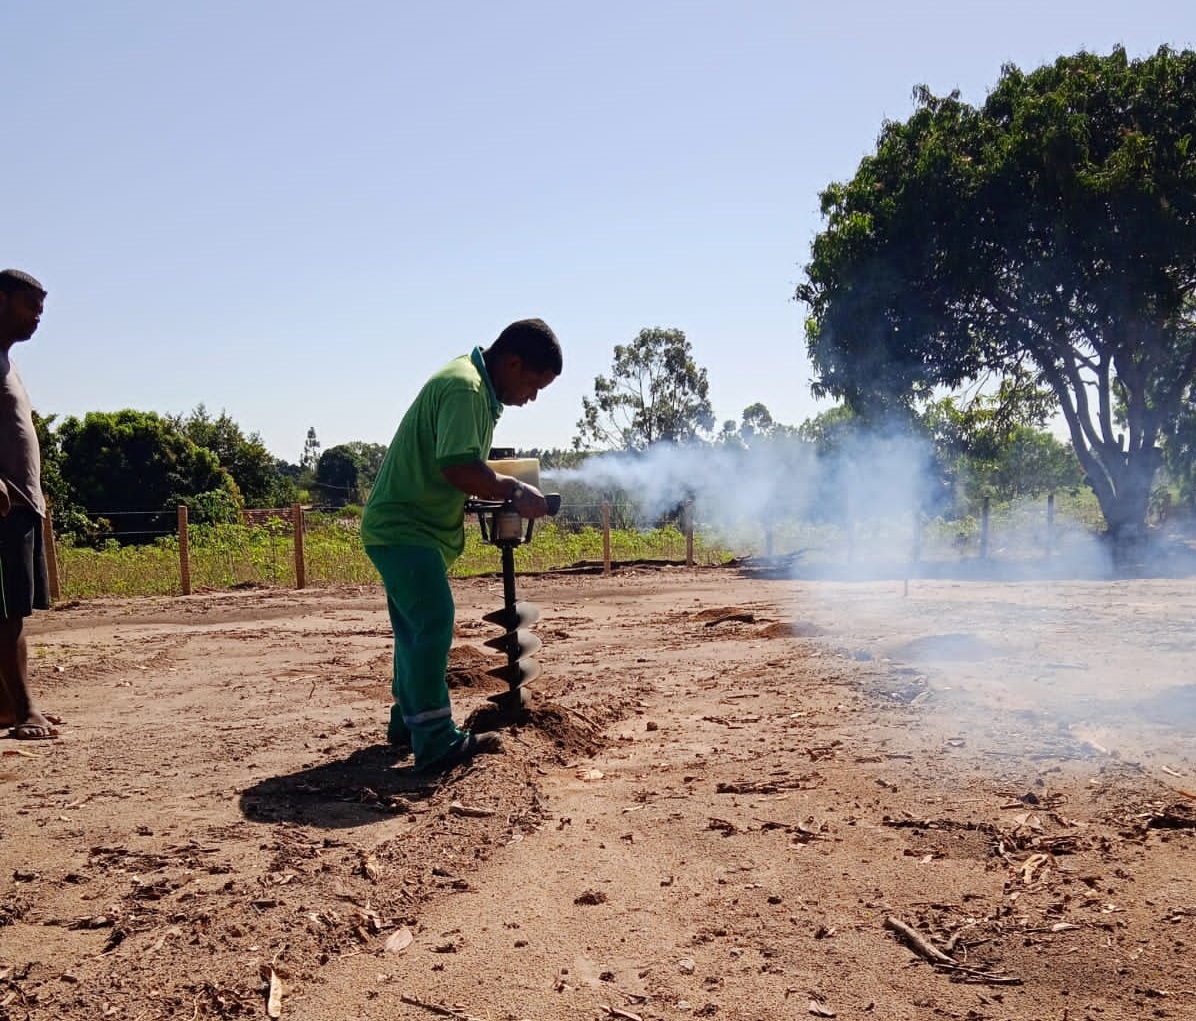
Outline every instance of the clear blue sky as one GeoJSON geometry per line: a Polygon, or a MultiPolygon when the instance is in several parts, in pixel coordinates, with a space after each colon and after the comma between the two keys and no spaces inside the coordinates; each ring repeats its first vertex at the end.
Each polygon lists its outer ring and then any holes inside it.
{"type": "Polygon", "coordinates": [[[34,272],[51,291],[40,333],[13,353],[39,412],[64,416],[125,407],[183,414],[201,402],[261,436],[273,454],[295,462],[311,425],[324,447],[355,440],[385,443],[425,376],[519,317],[540,315],[556,329],[565,349],[565,374],[532,407],[507,410],[494,441],[520,447],[567,447],[596,374],[609,374],[613,349],[650,325],[683,329],[708,377],[719,422],[760,400],[779,421],[796,425],[816,412],[794,290],[820,222],[817,194],[830,182],[850,178],[886,120],[909,117],[915,84],[980,103],[1007,62],[1028,70],[1081,48],[1104,53],[1120,42],[1133,56],[1196,45],[1196,5],[1167,0],[1008,0],[1004,4],[805,2],[456,2],[257,0],[52,0],[5,5],[0,84],[5,103],[0,263],[34,272]]]}

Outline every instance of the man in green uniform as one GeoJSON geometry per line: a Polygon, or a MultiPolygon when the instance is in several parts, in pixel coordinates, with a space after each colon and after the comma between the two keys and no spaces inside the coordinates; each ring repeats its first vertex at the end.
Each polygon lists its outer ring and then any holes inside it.
{"type": "Polygon", "coordinates": [[[536,519],[549,513],[543,494],[534,487],[494,471],[486,464],[495,426],[505,406],[524,406],[562,373],[562,351],[554,332],[541,319],[526,319],[510,324],[489,347],[458,357],[427,381],[405,414],[388,449],[363,513],[361,532],[366,551],[382,577],[395,639],[391,713],[387,736],[392,745],[411,745],[417,769],[443,769],[480,753],[502,750],[498,733],[467,733],[454,725],[446,677],[454,623],[454,606],[447,571],[464,548],[464,507],[467,497],[512,502],[522,518],[536,519]]]}

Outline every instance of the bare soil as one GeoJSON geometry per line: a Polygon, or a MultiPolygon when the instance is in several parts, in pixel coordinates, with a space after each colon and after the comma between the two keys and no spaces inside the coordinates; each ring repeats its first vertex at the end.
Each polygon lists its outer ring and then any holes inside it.
{"type": "MultiPolygon", "coordinates": [[[[0,1019],[174,1019],[276,1017],[299,1020],[800,1018],[1066,1021],[1196,1017],[1196,580],[800,582],[726,569],[636,569],[604,576],[548,575],[519,579],[520,595],[541,605],[542,674],[529,712],[503,724],[507,749],[439,776],[421,774],[384,742],[391,639],[380,589],[262,590],[62,606],[31,621],[33,677],[44,708],[65,718],[57,742],[0,741],[0,1019]]],[[[457,716],[494,724],[493,629],[481,616],[502,605],[499,579],[457,581],[458,631],[450,672],[457,716]]]]}

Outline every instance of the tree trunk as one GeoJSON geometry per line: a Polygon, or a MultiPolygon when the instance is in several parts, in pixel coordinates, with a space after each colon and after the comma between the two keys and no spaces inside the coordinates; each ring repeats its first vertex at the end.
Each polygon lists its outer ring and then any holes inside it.
{"type": "Polygon", "coordinates": [[[1120,566],[1130,566],[1135,562],[1146,537],[1146,525],[1150,494],[1154,478],[1160,459],[1157,450],[1153,449],[1123,455],[1112,465],[1103,464],[1105,484],[1092,487],[1097,496],[1113,547],[1114,562],[1120,566]]]}
{"type": "MultiPolygon", "coordinates": [[[[1115,557],[1140,543],[1145,537],[1150,493],[1155,475],[1161,463],[1161,453],[1154,444],[1155,432],[1151,434],[1150,442],[1124,451],[1122,437],[1098,445],[1089,443],[1089,438],[1082,426],[1079,410],[1056,386],[1056,394],[1060,396],[1075,452],[1086,474],[1088,484],[1096,496],[1106,524],[1109,537],[1113,540],[1115,557]]],[[[1108,439],[1112,427],[1103,430],[1108,439]]]]}

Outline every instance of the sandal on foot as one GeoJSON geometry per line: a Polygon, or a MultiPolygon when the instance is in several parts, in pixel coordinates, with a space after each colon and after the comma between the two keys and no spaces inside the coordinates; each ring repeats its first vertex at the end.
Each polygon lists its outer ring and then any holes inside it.
{"type": "Polygon", "coordinates": [[[59,738],[59,732],[56,726],[30,723],[24,723],[9,728],[9,737],[18,740],[52,740],[59,738]]]}
{"type": "MultiPolygon", "coordinates": [[[[8,720],[0,721],[0,729],[7,731],[10,737],[16,737],[15,731],[31,726],[40,727],[40,724],[17,724],[11,716],[8,720]]],[[[55,713],[44,712],[40,714],[44,720],[46,720],[52,729],[65,723],[64,719],[55,713]]]]}
{"type": "Polygon", "coordinates": [[[496,732],[485,732],[475,733],[471,732],[461,741],[452,747],[446,754],[425,768],[430,771],[443,771],[467,762],[477,755],[499,753],[504,749],[501,735],[496,732]]]}

